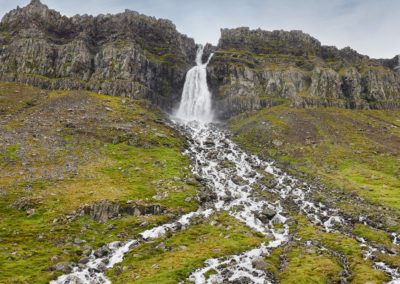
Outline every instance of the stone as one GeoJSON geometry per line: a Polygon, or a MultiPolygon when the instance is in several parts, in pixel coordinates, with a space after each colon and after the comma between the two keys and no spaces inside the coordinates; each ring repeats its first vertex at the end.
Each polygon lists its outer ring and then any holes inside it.
{"type": "Polygon", "coordinates": [[[58,255],[55,255],[53,256],[49,259],[53,262],[57,261],[59,259],[58,255]]]}
{"type": "Polygon", "coordinates": [[[84,249],[83,251],[83,255],[88,256],[92,253],[92,249],[84,249]]]}
{"type": "Polygon", "coordinates": [[[105,264],[101,262],[100,262],[97,267],[97,270],[100,272],[104,272],[108,269],[107,268],[106,264],[105,264]]]}
{"type": "Polygon", "coordinates": [[[360,188],[364,190],[371,191],[372,191],[374,190],[366,186],[361,186],[360,188]]]}
{"type": "Polygon", "coordinates": [[[123,270],[120,266],[116,266],[114,270],[115,274],[118,275],[122,274],[123,270]]]}
{"type": "Polygon", "coordinates": [[[106,230],[113,230],[111,229],[115,228],[115,224],[111,224],[107,226],[106,230]]]}
{"type": "Polygon", "coordinates": [[[258,258],[252,261],[252,265],[255,269],[260,270],[266,270],[270,265],[265,262],[262,258],[258,258]]]}
{"type": "Polygon", "coordinates": [[[273,219],[273,218],[276,214],[276,212],[272,210],[265,206],[261,212],[255,212],[256,217],[262,222],[264,223],[268,223],[269,221],[273,219]]]}
{"type": "Polygon", "coordinates": [[[119,209],[120,205],[118,203],[114,203],[110,201],[102,201],[102,202],[94,204],[90,210],[90,216],[96,221],[100,223],[105,223],[107,220],[118,217],[119,213],[119,209]]]}
{"type": "Polygon", "coordinates": [[[65,274],[71,273],[73,269],[73,263],[67,262],[60,262],[51,267],[51,270],[53,270],[64,273],[65,274]]]}
{"type": "Polygon", "coordinates": [[[75,238],[74,241],[74,243],[80,245],[78,244],[83,244],[87,242],[78,238],[75,238]]]}
{"type": "Polygon", "coordinates": [[[283,145],[283,142],[279,140],[276,140],[276,139],[272,141],[273,144],[278,147],[283,145]]]}
{"type": "Polygon", "coordinates": [[[94,254],[96,258],[99,258],[109,255],[111,251],[110,250],[107,246],[104,246],[100,248],[96,250],[95,250],[94,254]]]}
{"type": "Polygon", "coordinates": [[[28,217],[33,216],[31,215],[35,214],[35,209],[30,209],[26,212],[28,217]]]}
{"type": "Polygon", "coordinates": [[[87,256],[86,256],[82,258],[81,258],[78,263],[83,264],[87,264],[90,260],[91,259],[87,256]]]}

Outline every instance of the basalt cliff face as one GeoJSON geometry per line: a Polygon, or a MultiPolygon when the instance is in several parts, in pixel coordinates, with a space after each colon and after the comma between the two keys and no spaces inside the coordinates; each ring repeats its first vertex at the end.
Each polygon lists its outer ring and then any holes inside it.
{"type": "MultiPolygon", "coordinates": [[[[193,39],[179,33],[170,21],[146,16],[130,11],[115,15],[83,16],[66,17],[44,5],[39,0],[33,0],[28,6],[16,9],[5,15],[0,25],[0,80],[4,82],[17,82],[48,89],[70,90],[75,89],[85,89],[109,95],[149,100],[168,110],[178,104],[188,69],[195,64],[196,45],[193,39]]],[[[398,109],[400,105],[400,73],[396,72],[397,59],[377,60],[361,55],[349,48],[341,49],[322,45],[319,41],[300,31],[267,31],[239,28],[222,30],[218,46],[206,45],[204,59],[211,53],[215,53],[208,67],[208,82],[213,94],[214,108],[220,118],[227,118],[243,112],[286,103],[294,107],[332,107],[367,109],[398,109]]]]}
{"type": "Polygon", "coordinates": [[[39,0],[34,0],[28,6],[14,10],[5,15],[0,26],[0,80],[11,82],[19,82],[48,89],[85,89],[110,95],[150,100],[167,108],[172,106],[172,102],[179,100],[186,72],[193,63],[196,49],[194,40],[179,33],[170,21],[153,18],[128,10],[123,13],[115,15],[83,16],[66,17],[44,5],[39,0]]]}
{"type": "Polygon", "coordinates": [[[349,48],[339,49],[329,46],[324,46],[316,39],[300,31],[276,31],[250,30],[246,28],[222,29],[219,43],[215,49],[215,54],[208,67],[209,83],[213,92],[220,117],[226,118],[245,111],[258,109],[288,102],[293,107],[334,107],[364,109],[398,109],[400,105],[400,73],[395,72],[398,57],[388,60],[377,60],[361,55],[349,48]]]}

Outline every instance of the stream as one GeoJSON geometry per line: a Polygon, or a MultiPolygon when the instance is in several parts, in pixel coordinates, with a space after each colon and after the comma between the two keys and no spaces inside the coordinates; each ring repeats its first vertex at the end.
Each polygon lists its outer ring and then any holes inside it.
{"type": "MultiPolygon", "coordinates": [[[[192,220],[200,218],[206,219],[218,212],[224,211],[253,230],[265,235],[270,241],[250,250],[237,255],[226,256],[220,259],[212,258],[205,261],[203,266],[195,271],[186,279],[195,283],[277,283],[273,275],[254,267],[253,263],[270,253],[274,249],[284,245],[293,237],[289,233],[290,217],[284,206],[289,202],[293,203],[310,221],[326,232],[337,232],[356,239],[365,248],[365,258],[369,259],[377,249],[364,239],[353,236],[345,230],[352,225],[338,209],[329,207],[321,202],[314,202],[312,196],[317,189],[289,175],[274,165],[274,162],[266,162],[256,156],[247,154],[230,139],[228,133],[212,123],[213,115],[211,108],[211,95],[208,89],[206,79],[206,67],[212,55],[204,65],[201,61],[204,48],[200,47],[196,59],[196,64],[187,74],[180,107],[171,119],[171,125],[188,138],[188,146],[184,152],[191,160],[192,172],[203,180],[209,192],[210,198],[196,211],[183,215],[176,221],[153,228],[142,233],[136,238],[123,243],[119,242],[110,243],[90,255],[88,263],[76,266],[71,274],[60,276],[57,280],[49,282],[53,284],[70,283],[112,283],[103,273],[123,260],[124,255],[145,241],[160,237],[169,232],[173,233],[184,229],[191,225],[192,220]],[[272,176],[273,186],[264,184],[265,173],[272,176]],[[278,197],[274,200],[269,200],[259,192],[268,192],[278,197]],[[207,278],[206,273],[213,269],[215,273],[207,278]]],[[[383,262],[374,262],[374,268],[384,272],[392,279],[390,284],[400,284],[400,273],[383,262]]],[[[343,259],[342,264],[345,276],[349,275],[347,262],[343,259]]],[[[399,236],[393,234],[394,245],[399,245],[399,236]]],[[[344,276],[342,282],[347,283],[344,276]]]]}

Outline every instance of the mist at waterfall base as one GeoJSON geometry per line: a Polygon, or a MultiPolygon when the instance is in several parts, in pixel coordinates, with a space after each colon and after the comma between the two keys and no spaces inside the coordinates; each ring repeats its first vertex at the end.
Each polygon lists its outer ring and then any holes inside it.
{"type": "Polygon", "coordinates": [[[213,115],[211,101],[211,94],[208,88],[207,81],[207,73],[206,68],[213,55],[212,53],[205,64],[202,63],[202,59],[204,48],[204,46],[200,46],[197,51],[196,58],[196,66],[193,67],[187,72],[181,100],[179,107],[173,115],[173,117],[184,121],[196,121],[206,123],[212,122],[214,118],[213,115]]]}

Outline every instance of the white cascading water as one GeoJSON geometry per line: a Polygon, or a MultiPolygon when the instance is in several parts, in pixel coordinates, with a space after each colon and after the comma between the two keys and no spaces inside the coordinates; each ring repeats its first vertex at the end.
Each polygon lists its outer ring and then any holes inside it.
{"type": "Polygon", "coordinates": [[[197,120],[203,122],[209,122],[213,121],[213,117],[211,105],[211,94],[208,88],[207,81],[207,73],[206,68],[213,54],[210,55],[206,63],[202,64],[202,59],[204,46],[200,46],[197,51],[196,58],[196,66],[193,67],[187,72],[180,104],[179,109],[176,111],[175,116],[180,119],[187,121],[197,120]]]}
{"type": "MultiPolygon", "coordinates": [[[[186,280],[199,284],[208,283],[258,283],[263,284],[277,282],[268,273],[253,266],[253,261],[267,255],[275,248],[285,244],[290,239],[287,213],[283,205],[289,200],[297,205],[300,211],[307,216],[310,221],[327,232],[336,231],[355,238],[366,250],[365,258],[369,259],[376,249],[363,239],[352,236],[344,230],[351,222],[336,209],[312,200],[316,189],[290,176],[275,166],[273,162],[266,162],[253,155],[249,155],[232,142],[224,131],[212,124],[211,96],[206,83],[206,64],[201,64],[203,46],[197,52],[196,65],[188,72],[179,110],[175,113],[176,121],[171,124],[188,137],[188,146],[184,153],[192,159],[192,172],[203,179],[213,196],[196,211],[184,215],[174,222],[158,226],[143,232],[139,236],[124,243],[115,242],[105,245],[109,253],[99,258],[93,251],[87,264],[78,264],[71,274],[61,276],[50,284],[76,283],[112,283],[103,273],[123,260],[124,255],[138,246],[145,240],[149,240],[163,236],[168,232],[172,234],[188,227],[198,218],[205,219],[220,211],[225,211],[250,228],[274,239],[273,240],[240,254],[223,257],[219,259],[213,258],[206,260],[203,266],[190,274],[186,280]],[[265,172],[273,176],[273,186],[267,187],[261,182],[265,172]],[[259,195],[261,190],[278,197],[274,202],[259,195]],[[259,217],[261,212],[272,212],[267,219],[259,217]],[[275,229],[274,223],[281,223],[280,229],[275,229]],[[212,269],[215,274],[207,276],[212,269]]],[[[382,262],[375,262],[375,268],[384,272],[390,276],[392,284],[400,284],[400,273],[382,262]]],[[[350,275],[348,265],[343,263],[344,275],[350,275]]],[[[393,233],[393,244],[398,245],[399,236],[393,233]]],[[[360,223],[364,223],[364,219],[360,218],[360,223]]],[[[346,283],[346,276],[342,280],[346,283]]]]}

